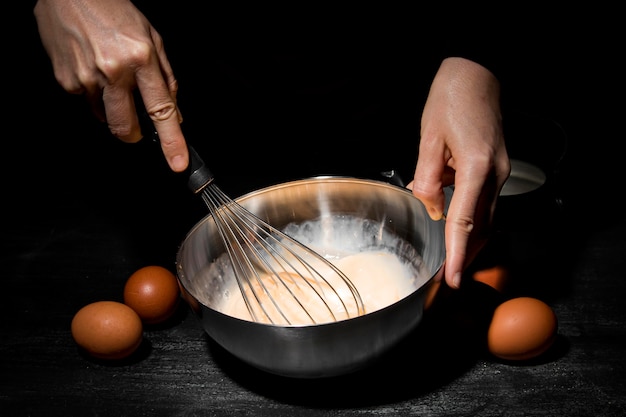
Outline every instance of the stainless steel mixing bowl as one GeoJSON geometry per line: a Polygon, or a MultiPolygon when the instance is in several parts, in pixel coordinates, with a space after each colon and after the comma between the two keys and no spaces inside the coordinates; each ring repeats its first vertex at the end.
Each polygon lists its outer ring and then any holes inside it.
{"type": "Polygon", "coordinates": [[[280,184],[249,193],[237,199],[239,203],[275,227],[282,228],[293,222],[299,223],[325,216],[348,215],[375,221],[413,246],[423,261],[422,267],[428,277],[410,295],[385,308],[355,318],[326,324],[297,326],[279,326],[246,321],[226,315],[218,310],[225,285],[233,285],[220,279],[210,280],[202,271],[225,250],[212,217],[208,215],[196,224],[183,241],[177,254],[177,272],[184,298],[198,317],[208,335],[233,355],[259,369],[282,376],[302,378],[317,378],[335,376],[352,372],[364,367],[385,353],[418,325],[434,296],[441,281],[445,256],[444,233],[444,221],[431,221],[422,203],[407,190],[381,181],[339,177],[318,177],[280,184]]]}

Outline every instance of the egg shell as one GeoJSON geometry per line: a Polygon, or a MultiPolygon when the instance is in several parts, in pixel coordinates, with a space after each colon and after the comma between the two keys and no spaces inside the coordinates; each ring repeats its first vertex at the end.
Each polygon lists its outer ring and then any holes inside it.
{"type": "Polygon", "coordinates": [[[143,339],[143,331],[141,319],[134,310],[122,303],[114,301],[97,301],[81,308],[74,316],[71,323],[71,332],[75,341],[82,349],[95,358],[111,360],[126,358],[137,350],[143,339]]]}
{"type": "Polygon", "coordinates": [[[180,297],[180,289],[178,281],[173,273],[166,268],[156,265],[149,265],[141,268],[135,271],[128,279],[125,285],[123,295],[125,304],[135,310],[145,324],[155,324],[163,322],[173,315],[179,303],[180,297]]]}
{"type": "Polygon", "coordinates": [[[501,359],[517,361],[535,358],[542,354],[549,349],[556,339],[558,323],[557,318],[551,307],[541,300],[530,297],[517,297],[504,302],[495,309],[488,329],[487,342],[489,351],[495,356],[501,359]]]}
{"type": "Polygon", "coordinates": [[[500,265],[496,265],[491,267],[475,271],[472,276],[475,281],[481,282],[490,286],[500,292],[503,292],[508,282],[509,278],[509,274],[508,269],[500,265]]]}

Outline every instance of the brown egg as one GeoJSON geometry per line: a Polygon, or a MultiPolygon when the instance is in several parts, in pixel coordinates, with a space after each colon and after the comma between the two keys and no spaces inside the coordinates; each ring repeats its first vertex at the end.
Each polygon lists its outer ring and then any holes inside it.
{"type": "Polygon", "coordinates": [[[151,265],[139,269],[130,276],[125,285],[123,294],[124,298],[124,303],[136,311],[144,323],[149,324],[155,324],[163,322],[173,315],[178,305],[180,297],[180,290],[178,282],[174,274],[169,270],[161,266],[151,265]]]}
{"type": "Polygon", "coordinates": [[[503,292],[508,281],[509,275],[508,270],[504,267],[500,265],[496,265],[491,267],[479,270],[473,273],[472,277],[476,281],[478,281],[488,285],[500,292],[503,292]]]}
{"type": "Polygon", "coordinates": [[[71,332],[76,343],[87,353],[96,358],[113,360],[127,357],[137,350],[143,340],[143,332],[141,320],[135,311],[123,303],[112,301],[98,301],[85,306],[76,313],[71,323],[71,332]]]}
{"type": "Polygon", "coordinates": [[[519,297],[505,301],[495,309],[488,331],[487,340],[489,350],[494,356],[506,360],[525,360],[534,358],[547,351],[554,342],[557,334],[557,318],[550,306],[538,299],[530,297],[519,297]]]}

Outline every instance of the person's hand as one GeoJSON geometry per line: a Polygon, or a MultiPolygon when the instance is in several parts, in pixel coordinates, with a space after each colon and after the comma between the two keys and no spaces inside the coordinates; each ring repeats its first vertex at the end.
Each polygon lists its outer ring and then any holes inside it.
{"type": "Polygon", "coordinates": [[[51,60],[57,81],[69,93],[85,95],[96,116],[107,123],[111,133],[123,141],[132,143],[140,140],[142,135],[132,92],[138,89],[145,107],[159,136],[164,155],[171,169],[177,172],[183,171],[188,165],[188,153],[185,139],[180,126],[182,119],[176,104],[177,82],[165,52],[161,36],[130,0],[39,0],[34,9],[34,13],[43,45],[51,60]]]}
{"type": "Polygon", "coordinates": [[[431,218],[437,220],[442,219],[445,205],[444,186],[453,185],[454,189],[446,216],[445,236],[446,244],[445,280],[450,287],[458,288],[465,269],[484,245],[489,234],[497,199],[501,189],[510,174],[510,164],[503,136],[500,103],[500,86],[498,80],[490,71],[478,64],[463,58],[447,58],[442,63],[434,79],[422,114],[419,152],[414,179],[407,186],[424,204],[431,218]]]}

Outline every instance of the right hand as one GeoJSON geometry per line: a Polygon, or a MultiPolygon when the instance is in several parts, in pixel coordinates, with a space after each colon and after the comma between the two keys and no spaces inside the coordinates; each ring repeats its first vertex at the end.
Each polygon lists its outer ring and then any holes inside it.
{"type": "Polygon", "coordinates": [[[500,84],[496,77],[486,68],[467,59],[450,57],[444,60],[435,76],[422,114],[418,160],[413,181],[408,186],[425,205],[431,218],[437,221],[443,217],[445,202],[444,187],[454,184],[454,190],[447,213],[445,229],[446,251],[445,278],[450,287],[456,288],[460,286],[462,274],[485,244],[493,226],[493,218],[499,193],[510,174],[510,162],[504,140],[500,102],[500,84]]]}
{"type": "Polygon", "coordinates": [[[133,90],[138,89],[145,106],[159,136],[164,155],[171,169],[176,172],[184,171],[188,164],[187,145],[180,126],[182,119],[176,103],[178,84],[165,52],[161,36],[130,0],[38,0],[34,12],[43,45],[51,60],[57,81],[68,93],[85,95],[95,115],[108,125],[110,132],[124,142],[136,142],[143,138],[133,97],[133,90]]]}

